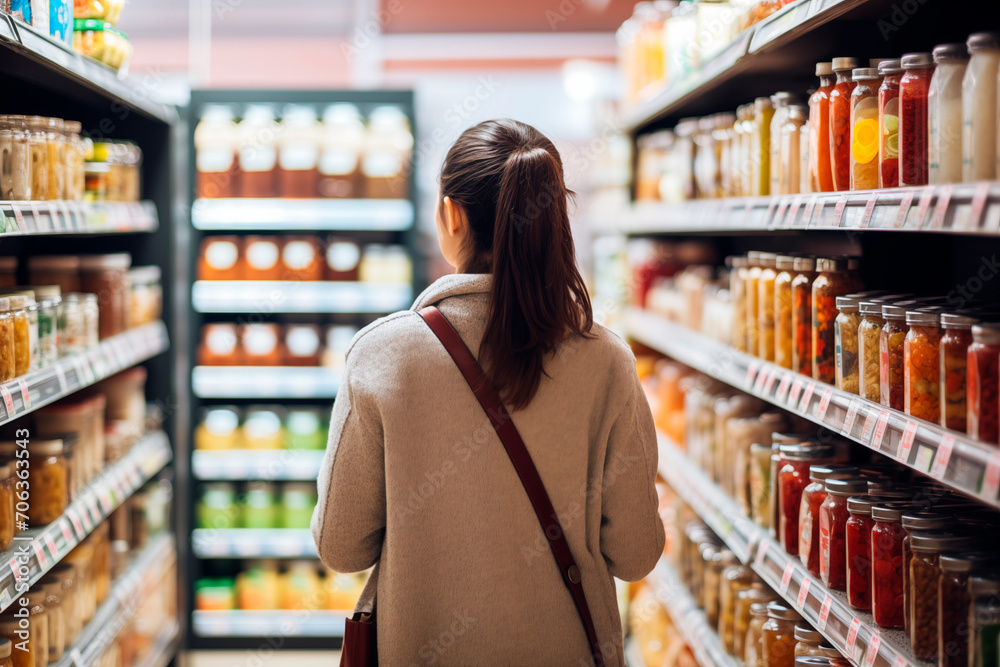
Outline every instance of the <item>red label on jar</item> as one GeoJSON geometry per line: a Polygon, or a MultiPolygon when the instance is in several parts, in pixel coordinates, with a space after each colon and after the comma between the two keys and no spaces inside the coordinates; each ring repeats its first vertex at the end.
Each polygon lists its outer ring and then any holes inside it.
{"type": "Polygon", "coordinates": [[[950,435],[945,435],[942,439],[937,449],[930,472],[931,475],[938,478],[944,478],[946,473],[955,442],[955,438],[950,435]]]}
{"type": "Polygon", "coordinates": [[[902,462],[907,462],[913,445],[917,428],[917,424],[912,421],[908,421],[905,427],[902,435],[897,453],[897,459],[902,462]]]}
{"type": "Polygon", "coordinates": [[[825,594],[818,619],[817,627],[821,631],[825,630],[828,622],[829,616],[832,606],[832,599],[829,594],[825,594]]]}
{"type": "Polygon", "coordinates": [[[794,563],[790,561],[786,563],[781,581],[781,591],[783,594],[787,592],[794,572],[794,563]]]}
{"type": "Polygon", "coordinates": [[[804,577],[799,590],[797,598],[797,607],[802,610],[808,597],[808,593],[811,585],[811,581],[809,577],[804,577]]]}
{"type": "Polygon", "coordinates": [[[824,525],[821,520],[819,533],[820,541],[820,556],[819,563],[820,575],[825,581],[828,576],[828,566],[830,555],[830,534],[829,527],[824,525]]]}
{"type": "Polygon", "coordinates": [[[847,637],[846,646],[847,652],[849,656],[852,655],[856,642],[860,626],[860,619],[854,617],[851,622],[847,637]]]}

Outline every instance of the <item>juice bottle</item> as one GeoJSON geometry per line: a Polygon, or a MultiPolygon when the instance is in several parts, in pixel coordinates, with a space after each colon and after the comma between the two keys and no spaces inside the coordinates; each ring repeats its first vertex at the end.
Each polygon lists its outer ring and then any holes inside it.
{"type": "Polygon", "coordinates": [[[816,74],[820,80],[820,86],[809,98],[809,183],[812,192],[830,192],[834,190],[830,156],[830,101],[829,96],[833,89],[835,80],[831,62],[822,62],[816,64],[816,74]]]}
{"type": "Polygon", "coordinates": [[[971,57],[963,80],[962,91],[963,125],[963,182],[969,182],[995,179],[997,171],[996,167],[998,71],[1000,67],[1000,42],[997,33],[973,33],[966,42],[971,57]]]}
{"type": "Polygon", "coordinates": [[[969,59],[966,44],[959,43],[939,45],[933,50],[933,58],[936,66],[928,94],[929,138],[928,155],[930,184],[957,183],[962,182],[962,85],[969,59]]]}
{"type": "Polygon", "coordinates": [[[900,186],[927,185],[929,176],[928,155],[928,96],[934,64],[930,53],[914,53],[905,55],[901,60],[904,73],[900,83],[899,103],[900,107],[899,139],[900,143],[900,186]]]}

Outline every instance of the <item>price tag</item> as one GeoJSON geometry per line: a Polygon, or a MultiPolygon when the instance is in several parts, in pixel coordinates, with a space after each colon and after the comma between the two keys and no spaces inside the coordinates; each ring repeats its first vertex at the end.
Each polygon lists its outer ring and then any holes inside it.
{"type": "Polygon", "coordinates": [[[864,667],[873,667],[880,647],[881,639],[880,633],[877,630],[872,636],[865,654],[864,661],[864,667]]]}
{"type": "Polygon", "coordinates": [[[889,417],[889,413],[883,410],[880,415],[876,423],[872,438],[871,445],[873,449],[880,450],[882,443],[888,423],[889,417]]]}
{"type": "Polygon", "coordinates": [[[789,587],[795,568],[792,561],[788,561],[784,569],[781,581],[781,589],[782,595],[786,593],[789,587]]]}
{"type": "Polygon", "coordinates": [[[799,410],[803,412],[807,410],[816,386],[816,381],[810,381],[805,387],[799,407],[799,410]]]}
{"type": "Polygon", "coordinates": [[[808,16],[811,17],[818,13],[822,8],[823,0],[811,0],[808,9],[808,16]]]}
{"type": "Polygon", "coordinates": [[[878,196],[876,192],[873,192],[866,204],[859,226],[863,228],[869,227],[877,204],[878,196]]]}
{"type": "Polygon", "coordinates": [[[777,401],[784,402],[788,394],[791,383],[791,374],[785,373],[782,378],[781,382],[779,384],[775,398],[777,401]]]}
{"type": "Polygon", "coordinates": [[[54,366],[59,386],[59,390],[62,394],[66,393],[68,387],[64,369],[61,363],[54,366]]]}
{"type": "Polygon", "coordinates": [[[764,220],[765,227],[773,227],[772,223],[775,219],[773,216],[775,209],[777,205],[777,197],[772,197],[769,203],[764,220]]]}
{"type": "Polygon", "coordinates": [[[987,182],[981,182],[976,185],[970,208],[970,213],[967,225],[969,229],[975,230],[979,228],[982,222],[982,218],[987,200],[989,196],[991,183],[987,182]]]}
{"type": "Polygon", "coordinates": [[[63,218],[63,222],[65,230],[75,231],[75,220],[71,217],[69,209],[66,202],[59,202],[58,205],[60,213],[63,218]]]}
{"type": "Polygon", "coordinates": [[[0,394],[2,396],[8,417],[12,416],[14,413],[14,405],[12,396],[6,385],[0,385],[0,394]]]}
{"type": "Polygon", "coordinates": [[[23,377],[19,377],[17,380],[20,390],[23,404],[25,410],[30,410],[32,402],[31,401],[29,389],[26,382],[23,377]]]}
{"type": "Polygon", "coordinates": [[[13,211],[19,230],[23,231],[27,231],[23,215],[21,208],[18,204],[12,204],[11,207],[13,211]]]}
{"type": "Polygon", "coordinates": [[[90,510],[86,508],[81,514],[82,525],[85,529],[85,534],[91,532],[94,526],[94,522],[89,511],[90,510]]]}
{"type": "Polygon", "coordinates": [[[928,186],[923,189],[918,206],[918,215],[917,220],[913,228],[918,229],[922,228],[924,225],[932,202],[934,197],[934,186],[928,186]]]}
{"type": "Polygon", "coordinates": [[[86,536],[87,532],[85,531],[79,514],[75,508],[71,508],[67,510],[67,514],[72,524],[78,539],[82,539],[86,536]]]}
{"type": "Polygon", "coordinates": [[[897,453],[897,460],[903,462],[907,462],[913,445],[917,428],[917,424],[912,421],[907,421],[902,435],[897,453]]]}
{"type": "Polygon", "coordinates": [[[102,506],[104,513],[109,513],[113,506],[111,495],[108,487],[104,486],[99,491],[101,508],[102,506]]]}
{"type": "Polygon", "coordinates": [[[98,502],[94,495],[89,495],[86,499],[86,503],[89,514],[92,519],[94,524],[100,523],[102,516],[100,509],[98,506],[98,502]]]}
{"type": "Polygon", "coordinates": [[[903,194],[895,222],[895,227],[900,228],[904,226],[910,210],[914,196],[914,192],[912,190],[908,190],[903,194]]]}
{"type": "Polygon", "coordinates": [[[760,367],[760,363],[756,361],[751,361],[747,368],[745,381],[745,385],[748,389],[752,388],[755,379],[760,367]]]}
{"type": "Polygon", "coordinates": [[[860,626],[860,621],[857,617],[853,617],[848,632],[846,643],[846,652],[848,656],[853,656],[853,654],[860,626]]]}
{"type": "Polygon", "coordinates": [[[878,417],[876,412],[872,410],[868,412],[863,426],[862,437],[863,442],[870,443],[873,430],[878,417]]]}
{"type": "Polygon", "coordinates": [[[798,211],[801,206],[801,197],[795,197],[791,203],[783,223],[783,227],[793,227],[798,211]]]}
{"type": "Polygon", "coordinates": [[[5,609],[9,606],[12,601],[11,593],[9,588],[4,588],[0,593],[0,607],[5,609]]]}
{"type": "Polygon", "coordinates": [[[811,579],[807,576],[805,576],[800,586],[797,598],[796,606],[801,611],[804,607],[807,600],[809,591],[811,584],[811,579]]]}
{"type": "Polygon", "coordinates": [[[1000,489],[1000,452],[995,452],[989,458],[984,475],[982,490],[982,494],[987,500],[991,502],[995,500],[1000,489]]]}
{"type": "Polygon", "coordinates": [[[73,647],[70,653],[71,662],[73,663],[75,667],[86,667],[86,663],[83,658],[81,651],[77,647],[73,647]]]}
{"type": "Polygon", "coordinates": [[[951,185],[944,185],[941,189],[930,224],[930,229],[943,229],[946,216],[949,207],[953,189],[951,185]]]}
{"type": "Polygon", "coordinates": [[[73,541],[72,535],[70,531],[70,526],[69,522],[64,518],[60,523],[60,528],[65,542],[68,547],[72,545],[73,541]]]}
{"type": "Polygon", "coordinates": [[[10,569],[15,580],[20,583],[22,580],[22,576],[20,570],[20,565],[16,556],[10,559],[8,565],[10,569]]]}
{"type": "Polygon", "coordinates": [[[827,625],[832,605],[832,599],[829,594],[825,594],[818,618],[817,628],[821,631],[824,631],[827,625]]]}
{"type": "Polygon", "coordinates": [[[950,459],[955,443],[955,438],[950,435],[945,435],[938,446],[930,472],[931,476],[941,479],[945,477],[950,459]]]}
{"type": "Polygon", "coordinates": [[[776,227],[781,226],[784,221],[785,216],[790,203],[787,199],[783,199],[779,205],[775,214],[774,221],[774,226],[776,227]]]}
{"type": "Polygon", "coordinates": [[[777,375],[777,370],[773,369],[769,372],[764,389],[764,393],[770,394],[773,388],[777,375]]]}
{"type": "Polygon", "coordinates": [[[897,655],[893,663],[893,667],[909,667],[905,659],[902,655],[897,655]]]}
{"type": "Polygon", "coordinates": [[[797,377],[793,382],[790,390],[788,403],[791,408],[794,409],[799,399],[804,383],[802,379],[797,377]]]}
{"type": "Polygon", "coordinates": [[[848,195],[842,195],[835,205],[833,222],[832,226],[839,227],[842,225],[843,220],[848,201],[848,195]]]}
{"type": "Polygon", "coordinates": [[[41,231],[50,231],[53,229],[51,221],[47,213],[43,212],[37,202],[31,202],[30,206],[35,225],[36,230],[41,231]]]}
{"type": "Polygon", "coordinates": [[[763,567],[766,558],[767,544],[766,542],[762,542],[759,546],[755,558],[755,568],[760,569],[763,567]]]}
{"type": "Polygon", "coordinates": [[[761,393],[763,390],[769,374],[770,374],[771,369],[765,366],[757,375],[757,377],[753,387],[753,392],[761,393]]]}
{"type": "Polygon", "coordinates": [[[812,196],[808,201],[802,217],[802,226],[807,227],[809,226],[817,203],[819,198],[819,194],[812,196]]]}
{"type": "Polygon", "coordinates": [[[38,564],[44,569],[46,565],[47,561],[44,551],[44,547],[43,543],[36,539],[32,543],[32,548],[35,554],[38,564]]]}
{"type": "Polygon", "coordinates": [[[849,406],[843,427],[842,432],[845,436],[849,436],[853,428],[860,406],[859,402],[855,400],[851,400],[849,406]]]}
{"type": "Polygon", "coordinates": [[[832,396],[832,389],[827,388],[823,393],[817,407],[816,416],[820,421],[824,420],[830,404],[832,396]]]}
{"type": "Polygon", "coordinates": [[[744,208],[743,221],[743,225],[749,224],[752,216],[752,211],[754,207],[755,199],[749,197],[744,208]]]}
{"type": "Polygon", "coordinates": [[[44,537],[45,543],[48,548],[51,555],[54,559],[59,560],[59,555],[58,550],[54,540],[49,532],[45,532],[44,537]]]}

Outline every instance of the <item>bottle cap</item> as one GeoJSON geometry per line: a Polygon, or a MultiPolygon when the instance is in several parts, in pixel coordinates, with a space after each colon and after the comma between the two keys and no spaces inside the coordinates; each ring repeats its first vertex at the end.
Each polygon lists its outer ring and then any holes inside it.
{"type": "Polygon", "coordinates": [[[953,62],[957,61],[962,62],[969,60],[969,54],[967,46],[962,43],[950,43],[936,46],[933,50],[932,55],[935,63],[948,62],[953,62]]]}
{"type": "Polygon", "coordinates": [[[880,62],[878,66],[878,73],[882,76],[898,74],[902,73],[901,61],[898,59],[891,59],[880,62]]]}
{"type": "Polygon", "coordinates": [[[901,59],[901,63],[904,70],[911,69],[921,69],[933,66],[934,61],[931,53],[915,53],[905,54],[901,59]]]}
{"type": "Polygon", "coordinates": [[[852,77],[854,81],[863,80],[876,79],[880,77],[878,69],[869,67],[870,68],[857,68],[852,71],[852,77]]]}
{"type": "Polygon", "coordinates": [[[832,62],[820,62],[816,64],[815,70],[815,74],[817,77],[824,76],[830,76],[833,72],[832,62]]]}
{"type": "Polygon", "coordinates": [[[968,38],[966,44],[970,54],[981,50],[994,49],[1000,48],[1000,35],[995,32],[980,32],[971,34],[968,38]]]}
{"type": "Polygon", "coordinates": [[[836,72],[847,70],[853,70],[859,66],[859,62],[857,58],[849,57],[839,57],[832,60],[832,69],[836,72]]]}

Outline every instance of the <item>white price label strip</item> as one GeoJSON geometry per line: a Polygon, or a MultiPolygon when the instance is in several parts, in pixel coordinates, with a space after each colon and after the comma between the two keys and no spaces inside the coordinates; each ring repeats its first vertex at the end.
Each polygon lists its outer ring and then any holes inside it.
{"type": "Polygon", "coordinates": [[[897,453],[897,460],[905,463],[909,460],[909,456],[914,442],[917,429],[917,424],[912,421],[907,421],[902,435],[897,453]]]}
{"type": "Polygon", "coordinates": [[[804,382],[801,378],[796,378],[793,382],[789,392],[788,401],[788,405],[793,409],[797,406],[799,398],[800,397],[804,382]]]}
{"type": "Polygon", "coordinates": [[[851,400],[842,430],[843,435],[849,436],[853,428],[861,404],[857,401],[851,400]]]}
{"type": "Polygon", "coordinates": [[[932,476],[941,479],[945,477],[955,443],[955,438],[950,435],[945,435],[942,439],[937,449],[930,472],[932,476]]]}
{"type": "Polygon", "coordinates": [[[895,223],[895,228],[901,228],[905,223],[914,198],[914,192],[910,190],[904,193],[898,211],[895,223]]]}
{"type": "Polygon", "coordinates": [[[39,564],[43,569],[46,565],[47,561],[44,551],[44,547],[43,543],[35,539],[32,543],[32,548],[39,564]]]}
{"type": "Polygon", "coordinates": [[[856,617],[854,617],[851,622],[846,641],[847,654],[849,657],[853,656],[854,651],[860,627],[860,620],[856,617]]]}
{"type": "Polygon", "coordinates": [[[0,385],[0,394],[2,396],[8,417],[14,414],[14,405],[12,396],[6,385],[0,385]]]}
{"type": "Polygon", "coordinates": [[[19,377],[17,380],[20,390],[22,398],[22,402],[25,410],[31,410],[31,403],[30,392],[26,382],[23,377],[19,377]]]}
{"type": "Polygon", "coordinates": [[[832,396],[832,389],[827,388],[823,393],[817,407],[816,416],[820,421],[824,420],[830,404],[832,396]]]}
{"type": "Polygon", "coordinates": [[[775,398],[778,402],[784,402],[787,396],[791,383],[791,375],[787,373],[784,374],[780,383],[779,384],[775,398]]]}
{"type": "Polygon", "coordinates": [[[826,594],[822,603],[818,619],[817,627],[821,632],[824,631],[827,625],[832,605],[832,599],[830,595],[826,594]]]}
{"type": "Polygon", "coordinates": [[[864,667],[873,667],[877,656],[881,641],[880,633],[877,630],[873,635],[870,641],[864,657],[864,667]]]}
{"type": "Polygon", "coordinates": [[[876,423],[872,438],[871,444],[872,448],[879,450],[881,447],[887,427],[889,418],[889,413],[883,410],[880,415],[876,423]]]}
{"type": "Polygon", "coordinates": [[[804,577],[799,589],[796,605],[799,610],[802,611],[808,598],[809,591],[811,584],[811,580],[808,576],[804,577]]]}
{"type": "Polygon", "coordinates": [[[763,541],[759,546],[755,558],[755,567],[759,569],[762,568],[766,559],[767,543],[763,541]]]}
{"type": "Polygon", "coordinates": [[[810,381],[805,387],[799,407],[799,411],[805,412],[808,408],[817,383],[814,381],[810,381]]]}
{"type": "Polygon", "coordinates": [[[759,362],[751,362],[747,368],[745,381],[745,385],[748,389],[752,387],[760,366],[759,362]]]}
{"type": "Polygon", "coordinates": [[[878,415],[875,411],[869,411],[864,422],[862,433],[862,440],[866,443],[870,442],[871,438],[878,415]]]}
{"type": "Polygon", "coordinates": [[[781,590],[782,594],[786,593],[789,587],[795,568],[792,561],[788,561],[784,569],[781,581],[781,590]]]}

